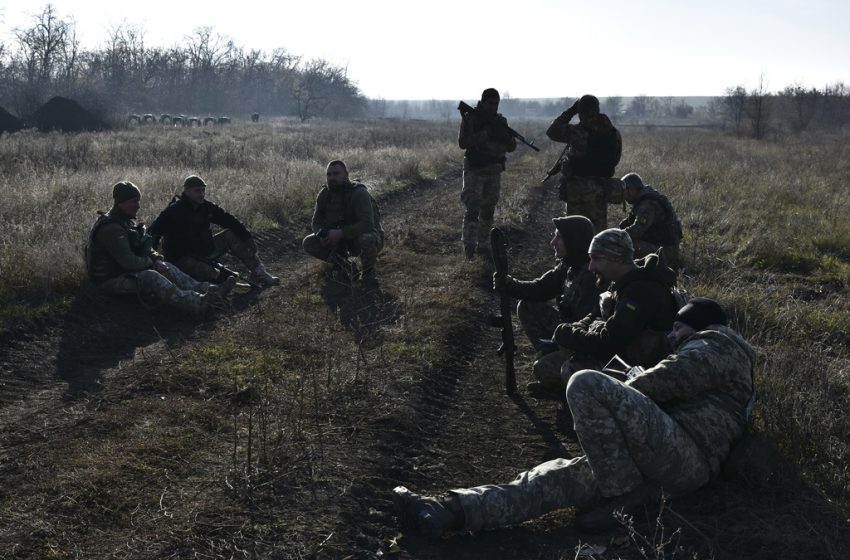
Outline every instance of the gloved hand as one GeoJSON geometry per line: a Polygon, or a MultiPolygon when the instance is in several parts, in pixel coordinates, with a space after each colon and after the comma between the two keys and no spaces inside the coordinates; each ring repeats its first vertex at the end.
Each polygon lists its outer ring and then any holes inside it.
{"type": "Polygon", "coordinates": [[[494,272],[493,277],[493,289],[498,293],[503,294],[507,292],[510,286],[515,280],[509,275],[503,275],[498,272],[494,272]]]}
{"type": "Polygon", "coordinates": [[[572,106],[565,111],[562,115],[567,121],[571,120],[574,116],[578,114],[579,106],[579,102],[577,99],[572,106]]]}

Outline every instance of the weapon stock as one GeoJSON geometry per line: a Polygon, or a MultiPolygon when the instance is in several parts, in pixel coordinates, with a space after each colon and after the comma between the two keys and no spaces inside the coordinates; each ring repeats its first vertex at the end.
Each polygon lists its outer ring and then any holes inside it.
{"type": "MultiPolygon", "coordinates": [[[[497,355],[504,356],[505,362],[505,381],[507,393],[514,393],[516,389],[516,381],[514,367],[514,356],[516,348],[514,341],[513,328],[511,316],[511,297],[506,293],[501,293],[500,306],[502,318],[501,331],[502,343],[497,351],[497,355]]],[[[493,262],[496,272],[508,277],[508,265],[506,241],[503,232],[497,228],[493,228],[490,233],[490,239],[493,262]]]]}
{"type": "MultiPolygon", "coordinates": [[[[538,152],[541,150],[533,144],[533,141],[528,141],[519,133],[503,122],[496,121],[498,125],[506,129],[509,134],[517,140],[538,152]]],[[[462,115],[475,113],[476,109],[463,101],[459,101],[458,109],[462,115]]]]}

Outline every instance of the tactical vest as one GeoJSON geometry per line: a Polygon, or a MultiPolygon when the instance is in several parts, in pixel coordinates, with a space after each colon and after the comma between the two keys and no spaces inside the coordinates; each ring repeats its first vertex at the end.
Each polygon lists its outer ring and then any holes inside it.
{"type": "MultiPolygon", "coordinates": [[[[663,220],[656,219],[643,236],[643,239],[661,245],[676,245],[682,240],[682,226],[676,215],[671,203],[667,197],[650,186],[646,186],[634,204],[633,209],[637,207],[640,203],[647,200],[655,203],[662,208],[664,215],[663,220]]],[[[635,216],[634,209],[629,216],[629,221],[634,224],[635,216]]]]}
{"type": "Polygon", "coordinates": [[[118,276],[126,272],[110,254],[106,248],[96,242],[97,234],[103,226],[113,223],[118,224],[127,231],[127,236],[132,250],[140,254],[143,249],[141,241],[136,231],[123,221],[114,219],[109,213],[102,213],[90,228],[85,247],[85,259],[88,276],[92,282],[99,283],[118,276]]]}
{"type": "Polygon", "coordinates": [[[379,207],[365,185],[360,183],[352,183],[352,187],[345,192],[344,213],[344,225],[349,225],[356,222],[356,216],[353,215],[353,209],[350,202],[356,189],[362,189],[366,191],[370,199],[372,208],[374,229],[378,232],[383,240],[384,234],[380,221],[381,217],[379,207]]]}
{"type": "MultiPolygon", "coordinates": [[[[506,160],[505,155],[499,156],[485,153],[474,148],[465,149],[464,155],[468,162],[471,168],[479,168],[494,164],[499,164],[504,171],[506,160]]],[[[498,125],[475,115],[473,130],[484,130],[498,125]]]]}
{"type": "Polygon", "coordinates": [[[612,126],[610,130],[602,132],[592,131],[588,133],[586,156],[578,158],[570,158],[570,164],[574,175],[584,177],[612,177],[621,158],[622,146],[617,129],[612,126]]]}

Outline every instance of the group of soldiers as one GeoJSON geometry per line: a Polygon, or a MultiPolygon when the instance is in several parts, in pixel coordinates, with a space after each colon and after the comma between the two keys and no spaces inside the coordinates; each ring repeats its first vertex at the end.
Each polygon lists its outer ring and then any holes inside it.
{"type": "MultiPolygon", "coordinates": [[[[559,197],[566,202],[566,215],[554,218],[551,243],[558,264],[536,279],[522,280],[495,272],[493,289],[518,301],[517,316],[536,354],[528,393],[558,395],[566,399],[584,456],[547,462],[521,474],[512,483],[454,490],[438,496],[420,496],[401,486],[392,492],[403,525],[434,535],[514,524],[555,509],[572,506],[579,508],[578,525],[589,530],[609,527],[614,509],[629,509],[660,497],[693,491],[717,476],[734,443],[746,432],[755,395],[753,350],[730,326],[719,302],[701,297],[686,301],[676,285],[682,227],[669,200],[634,173],[613,178],[623,148],[620,135],[592,95],[585,95],[552,122],[546,133],[551,140],[567,144],[559,161],[559,197]],[[607,205],[629,203],[632,213],[616,228],[607,228],[607,205]]],[[[109,293],[136,295],[152,304],[167,304],[200,317],[221,306],[242,277],[218,261],[227,253],[247,267],[246,284],[261,288],[280,284],[261,262],[253,235],[237,218],[206,199],[206,182],[194,174],[184,180],[181,191],[147,229],[135,223],[141,200],[140,188],[128,181],[113,186],[113,207],[94,222],[87,240],[86,263],[91,280],[109,293]],[[214,236],[211,223],[222,229],[214,236]]],[[[302,240],[305,253],[331,264],[332,277],[360,278],[364,286],[376,286],[376,261],[385,244],[378,206],[364,185],[350,180],[345,162],[335,159],[326,166],[326,182],[317,195],[310,233],[302,240]],[[351,258],[360,257],[360,270],[351,258]]],[[[465,151],[461,200],[465,208],[461,238],[465,259],[475,260],[494,219],[507,153],[516,150],[515,134],[498,111],[499,93],[493,88],[484,90],[475,109],[463,114],[457,142],[465,151]]]]}
{"type": "MultiPolygon", "coordinates": [[[[735,443],[747,432],[755,396],[753,349],[728,324],[727,315],[717,301],[699,297],[688,300],[676,286],[682,228],[669,199],[632,173],[614,179],[622,148],[621,136],[606,115],[600,113],[598,99],[587,94],[554,120],[546,134],[551,140],[567,143],[557,168],[560,172],[559,197],[566,202],[566,215],[554,218],[551,244],[558,264],[534,280],[521,280],[496,272],[492,278],[495,291],[519,300],[516,314],[535,352],[529,395],[559,395],[567,401],[583,456],[551,460],[522,473],[510,483],[456,489],[437,495],[419,495],[400,485],[392,494],[403,526],[436,538],[450,532],[486,529],[519,523],[559,508],[577,507],[576,526],[583,531],[606,530],[618,524],[615,511],[631,512],[644,505],[694,491],[716,477],[735,443]],[[632,213],[615,228],[607,228],[607,204],[630,203],[632,213]]],[[[466,150],[462,199],[465,209],[462,237],[464,256],[473,260],[494,216],[506,154],[517,146],[498,110],[498,91],[485,89],[474,112],[463,115],[458,145],[466,150]]]]}
{"type": "MultiPolygon", "coordinates": [[[[125,180],[112,187],[113,207],[107,212],[101,213],[89,231],[86,247],[86,266],[90,280],[104,291],[119,295],[136,295],[149,306],[168,305],[197,317],[205,317],[224,307],[227,297],[242,277],[219,261],[226,255],[236,258],[248,271],[244,284],[258,288],[279,285],[280,279],[267,271],[258,254],[257,245],[251,233],[240,220],[206,198],[207,183],[196,174],[184,179],[182,190],[148,227],[134,221],[141,206],[141,190],[133,183],[125,180]],[[213,235],[212,223],[221,229],[213,235]]],[[[329,262],[350,281],[358,274],[365,286],[376,284],[375,263],[384,241],[378,208],[365,186],[350,181],[345,163],[336,159],[327,165],[327,183],[319,192],[312,221],[313,233],[304,238],[303,247],[308,254],[329,262]],[[361,257],[362,273],[352,265],[351,256],[361,257]]]]}

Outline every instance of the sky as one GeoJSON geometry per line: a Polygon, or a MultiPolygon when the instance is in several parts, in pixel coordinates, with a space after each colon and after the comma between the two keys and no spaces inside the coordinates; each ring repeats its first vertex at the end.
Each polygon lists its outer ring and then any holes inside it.
{"type": "MultiPolygon", "coordinates": [[[[573,97],[589,92],[602,97],[616,95],[699,96],[722,95],[726,88],[741,85],[753,89],[762,78],[767,90],[776,91],[793,84],[819,87],[839,81],[850,82],[850,3],[846,0],[722,0],[702,1],[646,0],[578,1],[568,0],[433,0],[418,2],[381,0],[255,1],[225,2],[157,0],[132,1],[52,0],[60,17],[75,20],[78,37],[84,47],[104,45],[111,29],[123,22],[144,29],[146,45],[168,47],[185,42],[196,28],[207,25],[242,48],[270,51],[278,47],[308,59],[320,57],[345,68],[367,97],[391,99],[475,99],[487,86],[499,89],[503,96],[530,98],[573,97]]],[[[1,0],[0,5],[0,41],[14,49],[14,29],[32,27],[33,17],[46,4],[27,0],[1,0]]]]}

